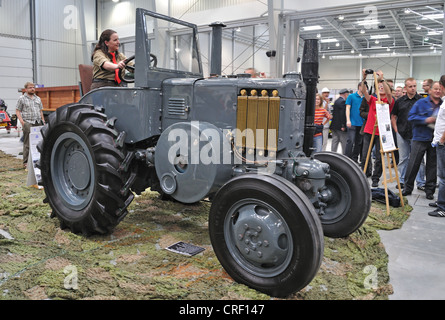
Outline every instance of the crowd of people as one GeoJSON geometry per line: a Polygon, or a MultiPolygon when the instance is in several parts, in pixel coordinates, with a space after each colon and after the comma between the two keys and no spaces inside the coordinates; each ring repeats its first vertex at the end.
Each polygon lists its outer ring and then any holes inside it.
{"type": "Polygon", "coordinates": [[[417,81],[413,78],[406,78],[403,84],[394,88],[393,81],[384,79],[383,72],[379,71],[375,72],[378,94],[370,94],[374,79],[367,84],[367,71],[363,70],[362,81],[358,84],[356,92],[345,89],[339,91],[339,97],[334,101],[330,101],[330,92],[329,88],[323,88],[316,98],[315,119],[316,132],[314,136],[314,152],[326,151],[328,147],[328,134],[332,134],[331,151],[338,152],[339,143],[342,148],[341,152],[359,165],[371,179],[373,188],[378,187],[382,172],[382,164],[380,148],[380,137],[376,121],[377,115],[376,106],[379,101],[389,106],[392,131],[396,149],[392,160],[396,162],[403,196],[411,195],[415,184],[419,190],[424,191],[427,199],[434,200],[434,195],[437,187],[439,188],[437,200],[428,204],[436,209],[428,214],[437,217],[445,217],[445,75],[437,81],[430,79],[424,80],[422,84],[422,92],[418,94],[417,81]]]}

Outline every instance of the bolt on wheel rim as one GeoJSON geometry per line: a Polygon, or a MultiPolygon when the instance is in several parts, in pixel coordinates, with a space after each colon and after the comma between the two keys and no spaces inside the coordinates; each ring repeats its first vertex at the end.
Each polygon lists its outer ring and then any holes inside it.
{"type": "Polygon", "coordinates": [[[278,211],[262,201],[255,199],[248,199],[235,203],[226,215],[224,233],[226,242],[230,253],[240,266],[254,275],[262,277],[273,277],[283,272],[288,266],[292,256],[293,248],[293,243],[291,233],[289,228],[285,221],[278,211]]]}

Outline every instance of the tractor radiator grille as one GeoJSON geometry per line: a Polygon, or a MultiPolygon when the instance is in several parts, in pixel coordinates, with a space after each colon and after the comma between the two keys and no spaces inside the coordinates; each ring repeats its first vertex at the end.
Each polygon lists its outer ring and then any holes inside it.
{"type": "Polygon", "coordinates": [[[268,90],[263,90],[260,97],[255,89],[251,91],[249,96],[247,90],[241,90],[238,100],[237,115],[237,128],[239,131],[235,139],[235,145],[238,150],[250,152],[257,150],[277,151],[278,134],[279,124],[280,100],[278,96],[278,91],[274,90],[270,96],[268,90]],[[249,133],[253,134],[253,138],[249,137],[249,133]]]}
{"type": "Polygon", "coordinates": [[[187,113],[188,109],[186,99],[184,98],[169,98],[168,105],[168,114],[170,117],[174,117],[181,118],[187,117],[187,113]]]}

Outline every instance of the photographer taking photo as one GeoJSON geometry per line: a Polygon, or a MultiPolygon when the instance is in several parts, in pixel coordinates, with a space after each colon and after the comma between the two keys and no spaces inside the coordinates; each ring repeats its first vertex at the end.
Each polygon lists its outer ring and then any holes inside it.
{"type": "MultiPolygon", "coordinates": [[[[378,100],[375,96],[371,96],[367,90],[367,84],[366,79],[368,74],[375,73],[369,69],[363,69],[362,74],[363,78],[361,87],[363,95],[369,106],[369,111],[368,116],[364,130],[363,144],[362,155],[362,159],[367,159],[369,149],[376,120],[376,104],[378,100]]],[[[378,90],[380,97],[380,101],[389,105],[390,114],[395,103],[391,93],[391,89],[384,79],[382,71],[378,71],[373,75],[377,77],[378,87],[376,90],[378,90]]],[[[382,174],[382,164],[380,150],[379,130],[376,127],[375,136],[376,136],[373,142],[376,152],[375,153],[375,161],[374,170],[372,174],[372,187],[378,187],[379,181],[382,174]]]]}

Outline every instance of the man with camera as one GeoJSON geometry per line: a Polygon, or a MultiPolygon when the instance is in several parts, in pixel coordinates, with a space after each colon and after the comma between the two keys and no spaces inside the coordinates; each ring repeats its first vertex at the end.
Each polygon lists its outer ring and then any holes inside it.
{"type": "MultiPolygon", "coordinates": [[[[362,159],[367,159],[369,149],[376,122],[377,115],[376,110],[376,104],[378,100],[375,96],[370,95],[367,89],[367,84],[366,79],[368,74],[374,74],[373,70],[367,69],[369,70],[363,69],[362,92],[369,106],[369,111],[368,116],[364,130],[363,144],[362,155],[362,159]]],[[[375,128],[375,137],[372,145],[375,147],[375,156],[376,156],[374,168],[371,179],[372,179],[372,187],[378,187],[379,181],[382,174],[382,164],[380,150],[380,145],[379,132],[378,128],[375,128]]],[[[381,103],[382,102],[389,105],[390,113],[394,105],[394,101],[391,93],[391,89],[384,79],[382,71],[378,71],[374,73],[377,76],[378,88],[381,103]]]]}

